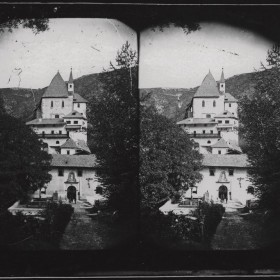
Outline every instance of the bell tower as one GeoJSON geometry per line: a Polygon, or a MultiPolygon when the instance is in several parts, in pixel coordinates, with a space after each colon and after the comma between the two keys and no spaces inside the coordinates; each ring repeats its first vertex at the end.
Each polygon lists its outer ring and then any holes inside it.
{"type": "Polygon", "coordinates": [[[71,68],[68,84],[68,91],[70,95],[73,95],[74,91],[74,82],[72,72],[72,66],[71,68]]]}
{"type": "Polygon", "coordinates": [[[225,93],[225,81],[224,77],[224,73],[223,69],[224,71],[223,67],[222,70],[221,77],[219,83],[219,88],[220,92],[225,93]]]}

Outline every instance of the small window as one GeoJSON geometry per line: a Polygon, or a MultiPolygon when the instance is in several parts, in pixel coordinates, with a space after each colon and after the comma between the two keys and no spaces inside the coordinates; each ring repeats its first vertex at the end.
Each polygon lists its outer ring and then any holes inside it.
{"type": "Polygon", "coordinates": [[[229,107],[231,107],[231,103],[229,103],[229,107]]]}
{"type": "Polygon", "coordinates": [[[80,108],[80,103],[79,104],[78,102],[77,107],[80,108]]]}
{"type": "Polygon", "coordinates": [[[215,174],[215,169],[213,168],[209,168],[209,174],[210,176],[214,176],[215,174]]]}
{"type": "Polygon", "coordinates": [[[56,144],[59,144],[59,141],[56,141],[56,144]]]}
{"type": "Polygon", "coordinates": [[[64,101],[62,101],[62,107],[64,107],[64,101]]]}
{"type": "Polygon", "coordinates": [[[82,177],[83,173],[83,171],[82,170],[78,170],[77,173],[78,177],[82,177]]]}
{"type": "Polygon", "coordinates": [[[234,174],[234,169],[232,168],[230,169],[229,170],[229,176],[233,176],[234,174]]]}
{"type": "Polygon", "coordinates": [[[78,124],[78,121],[74,121],[74,124],[78,124]]]}
{"type": "Polygon", "coordinates": [[[67,150],[67,155],[70,155],[70,150],[67,150]]]}
{"type": "Polygon", "coordinates": [[[58,169],[58,176],[64,176],[64,170],[62,169],[58,169]]]}
{"type": "Polygon", "coordinates": [[[206,142],[209,144],[211,144],[211,141],[209,140],[206,142]]]}
{"type": "Polygon", "coordinates": [[[222,123],[222,120],[218,120],[218,123],[222,123]]]}
{"type": "Polygon", "coordinates": [[[211,114],[206,114],[206,118],[211,118],[211,114]]]}
{"type": "Polygon", "coordinates": [[[225,87],[223,86],[225,85],[221,84],[221,88],[225,87]]]}
{"type": "Polygon", "coordinates": [[[51,101],[51,108],[53,108],[53,101],[51,101]]]}
{"type": "Polygon", "coordinates": [[[45,134],[45,131],[42,131],[42,134],[45,134]]]}
{"type": "Polygon", "coordinates": [[[62,131],[60,129],[59,134],[62,134],[62,131]]]}
{"type": "Polygon", "coordinates": [[[55,118],[59,118],[59,115],[55,115],[55,118]]]}
{"type": "Polygon", "coordinates": [[[214,99],[213,103],[213,107],[216,107],[216,101],[214,99]]]}
{"type": "Polygon", "coordinates": [[[69,87],[72,88],[72,84],[69,84],[69,87]]]}
{"type": "Polygon", "coordinates": [[[218,154],[221,154],[221,150],[218,150],[218,154]]]}
{"type": "Polygon", "coordinates": [[[75,111],[72,115],[76,115],[75,111]]]}
{"type": "Polygon", "coordinates": [[[51,131],[51,134],[54,134],[54,131],[51,131]]]}
{"type": "Polygon", "coordinates": [[[71,124],[71,121],[66,121],[67,124],[71,124]]]}
{"type": "Polygon", "coordinates": [[[225,123],[228,124],[229,124],[229,120],[226,120],[225,123]]]}
{"type": "Polygon", "coordinates": [[[205,107],[205,101],[203,99],[202,103],[202,107],[205,107]]]}
{"type": "Polygon", "coordinates": [[[213,134],[213,130],[210,130],[210,133],[213,134]]]}
{"type": "Polygon", "coordinates": [[[205,130],[203,130],[203,134],[205,134],[205,130]]]}

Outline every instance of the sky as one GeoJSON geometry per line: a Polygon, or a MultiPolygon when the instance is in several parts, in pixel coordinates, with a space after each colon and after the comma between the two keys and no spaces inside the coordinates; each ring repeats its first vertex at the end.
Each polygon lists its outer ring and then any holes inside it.
{"type": "Polygon", "coordinates": [[[225,79],[238,74],[253,72],[260,67],[262,61],[266,65],[265,61],[268,49],[272,48],[272,42],[251,31],[223,24],[210,22],[202,22],[200,30],[186,35],[181,28],[174,27],[164,28],[163,33],[159,30],[154,31],[149,29],[142,32],[140,36],[139,88],[146,88],[160,87],[189,88],[199,86],[204,78],[210,70],[216,80],[220,79],[222,68],[224,68],[225,79]]]}
{"type": "Polygon", "coordinates": [[[119,21],[111,19],[74,19],[50,19],[48,31],[42,32],[36,35],[29,29],[14,29],[12,33],[6,32],[0,34],[0,88],[20,87],[25,88],[42,88],[48,86],[58,70],[64,80],[68,80],[71,66],[73,69],[73,75],[74,79],[89,74],[102,72],[103,68],[108,69],[110,61],[114,62],[118,51],[127,40],[133,49],[137,51],[137,37],[135,32],[130,28],[119,21]]]}

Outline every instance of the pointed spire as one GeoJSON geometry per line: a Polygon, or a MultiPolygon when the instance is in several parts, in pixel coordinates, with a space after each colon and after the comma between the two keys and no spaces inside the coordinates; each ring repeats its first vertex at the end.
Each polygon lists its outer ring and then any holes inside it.
{"type": "Polygon", "coordinates": [[[220,79],[220,83],[225,83],[224,72],[224,68],[222,68],[221,78],[220,79]]]}
{"type": "Polygon", "coordinates": [[[71,69],[68,83],[73,83],[74,82],[73,79],[72,70],[72,66],[71,69]]]}

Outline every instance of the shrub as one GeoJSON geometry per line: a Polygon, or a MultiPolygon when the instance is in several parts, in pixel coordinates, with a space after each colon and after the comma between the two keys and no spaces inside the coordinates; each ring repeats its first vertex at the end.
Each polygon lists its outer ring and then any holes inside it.
{"type": "Polygon", "coordinates": [[[204,235],[203,237],[204,241],[209,242],[211,241],[211,239],[215,233],[217,227],[220,222],[225,211],[225,208],[220,204],[214,204],[213,202],[209,203],[205,202],[201,202],[198,207],[194,212],[194,214],[204,225],[204,235]]]}

